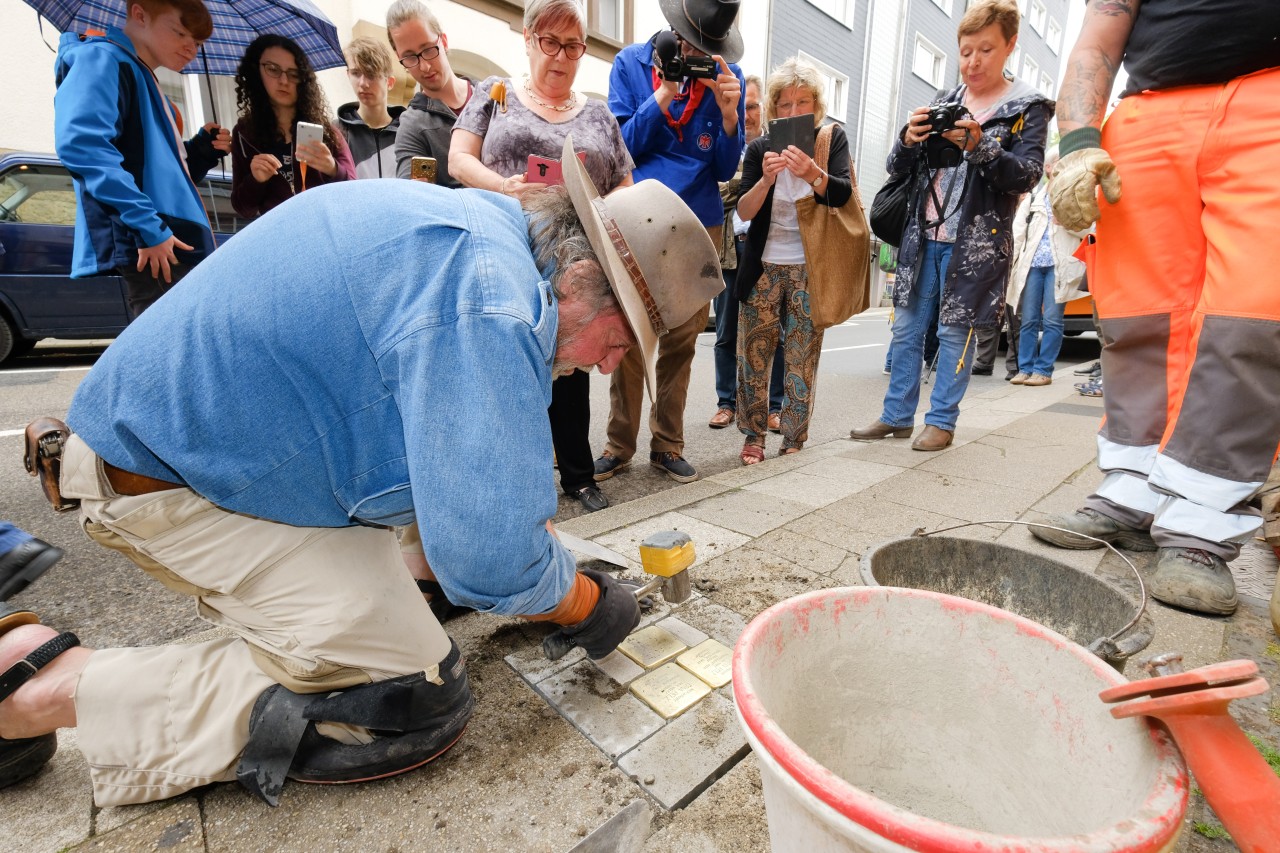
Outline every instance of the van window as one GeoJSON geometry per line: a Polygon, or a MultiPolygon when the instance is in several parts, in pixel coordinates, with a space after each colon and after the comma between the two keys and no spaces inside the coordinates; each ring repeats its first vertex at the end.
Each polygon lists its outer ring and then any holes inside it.
{"type": "Polygon", "coordinates": [[[69,226],[75,223],[76,203],[71,176],[61,167],[24,164],[5,173],[0,179],[0,221],[69,226]]]}

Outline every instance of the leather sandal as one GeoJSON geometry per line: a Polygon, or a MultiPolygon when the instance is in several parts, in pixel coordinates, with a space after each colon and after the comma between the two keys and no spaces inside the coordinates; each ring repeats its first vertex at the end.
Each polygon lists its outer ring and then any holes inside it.
{"type": "MultiPolygon", "coordinates": [[[[0,738],[0,789],[13,785],[34,775],[50,760],[57,750],[56,733],[52,732],[38,737],[19,739],[0,738]]],[[[63,652],[80,644],[78,638],[70,632],[64,632],[33,650],[0,675],[0,703],[5,700],[63,652]]],[[[0,602],[0,636],[21,625],[39,624],[39,618],[30,611],[18,610],[0,602]]]]}
{"type": "Polygon", "coordinates": [[[796,446],[784,447],[779,450],[778,455],[779,457],[792,455],[798,453],[803,448],[796,446]]]}
{"type": "Polygon", "coordinates": [[[740,458],[744,466],[754,465],[762,461],[764,457],[764,447],[759,445],[748,442],[744,444],[740,454],[740,458]]]}

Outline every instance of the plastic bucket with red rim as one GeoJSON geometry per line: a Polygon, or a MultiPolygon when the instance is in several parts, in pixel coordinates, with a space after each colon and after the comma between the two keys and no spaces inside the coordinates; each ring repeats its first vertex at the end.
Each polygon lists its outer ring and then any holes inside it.
{"type": "Polygon", "coordinates": [[[929,591],[882,587],[820,590],[783,601],[753,619],[733,652],[733,687],[739,718],[761,768],[773,851],[1055,851],[1059,853],[1131,853],[1172,849],[1188,799],[1188,780],[1182,760],[1167,735],[1141,720],[1114,720],[1097,693],[1127,680],[1085,649],[1037,623],[985,604],[929,591]]]}

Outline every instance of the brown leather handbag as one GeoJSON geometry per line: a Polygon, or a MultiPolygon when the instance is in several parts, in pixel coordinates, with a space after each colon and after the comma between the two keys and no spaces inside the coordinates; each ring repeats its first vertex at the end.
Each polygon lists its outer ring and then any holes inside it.
{"type": "Polygon", "coordinates": [[[77,508],[81,501],[65,498],[61,495],[59,482],[62,451],[71,432],[65,423],[53,417],[41,417],[29,423],[25,433],[24,467],[31,476],[38,477],[42,490],[56,512],[64,512],[77,508]]]}
{"type": "MultiPolygon", "coordinates": [[[[853,197],[842,207],[821,206],[810,196],[797,200],[796,205],[800,234],[804,249],[810,306],[814,328],[820,330],[836,325],[869,308],[871,259],[870,233],[852,167],[853,197]]],[[[814,159],[824,172],[827,168],[833,125],[828,125],[819,131],[815,144],[814,159]]]]}

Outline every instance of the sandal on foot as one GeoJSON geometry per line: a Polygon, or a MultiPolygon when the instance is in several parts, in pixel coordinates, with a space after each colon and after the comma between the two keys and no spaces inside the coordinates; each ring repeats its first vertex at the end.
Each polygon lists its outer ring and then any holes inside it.
{"type": "MultiPolygon", "coordinates": [[[[57,750],[56,733],[50,733],[32,738],[12,739],[0,738],[0,789],[20,782],[35,774],[50,760],[57,750]]],[[[79,639],[72,633],[64,632],[33,650],[0,675],[0,702],[4,701],[44,667],[65,651],[79,645],[79,639]]],[[[0,603],[0,636],[21,625],[39,624],[38,618],[31,611],[19,610],[0,603]]]]}
{"type": "Polygon", "coordinates": [[[744,466],[754,465],[764,460],[764,447],[756,444],[746,443],[743,447],[740,454],[740,458],[744,466]]]}
{"type": "Polygon", "coordinates": [[[778,456],[788,456],[800,452],[801,447],[783,447],[778,451],[778,456]]]}

